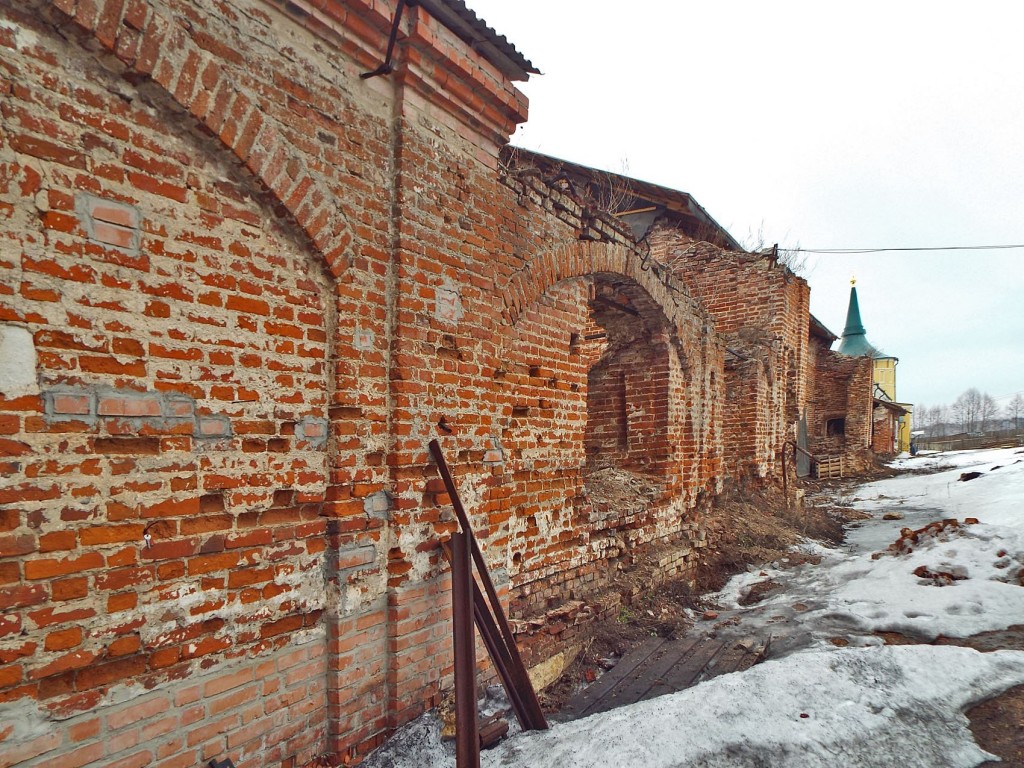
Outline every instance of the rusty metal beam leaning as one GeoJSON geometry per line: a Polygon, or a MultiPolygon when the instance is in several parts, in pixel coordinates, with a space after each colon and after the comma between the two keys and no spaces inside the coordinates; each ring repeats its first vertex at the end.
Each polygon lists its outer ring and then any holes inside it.
{"type": "MultiPolygon", "coordinates": [[[[488,655],[502,681],[519,725],[524,730],[533,730],[522,696],[513,679],[511,671],[513,663],[512,659],[495,622],[495,618],[487,607],[487,602],[475,580],[473,580],[473,616],[476,621],[476,628],[479,632],[488,655]]],[[[452,545],[448,542],[441,542],[441,549],[446,560],[452,563],[452,545]]]]}
{"type": "Polygon", "coordinates": [[[470,534],[464,532],[451,535],[452,574],[453,632],[455,664],[456,754],[456,768],[480,768],[480,746],[478,730],[476,685],[475,640],[473,628],[471,595],[473,586],[472,566],[469,542],[470,534]]]}
{"type": "MultiPolygon", "coordinates": [[[[514,684],[510,670],[513,663],[508,651],[504,644],[499,631],[489,610],[486,601],[475,580],[473,581],[474,617],[485,646],[506,691],[514,713],[522,729],[531,730],[530,720],[518,688],[514,684]]],[[[442,550],[450,565],[454,562],[450,542],[442,542],[442,550]]]]}
{"type": "Polygon", "coordinates": [[[548,725],[518,649],[510,626],[503,610],[476,539],[439,443],[436,439],[429,441],[429,448],[463,531],[467,533],[472,557],[486,596],[486,613],[490,613],[500,632],[510,663],[509,680],[503,680],[507,690],[514,687],[518,693],[509,695],[515,707],[515,697],[521,700],[523,708],[522,716],[516,712],[524,730],[546,730],[548,725]]]}

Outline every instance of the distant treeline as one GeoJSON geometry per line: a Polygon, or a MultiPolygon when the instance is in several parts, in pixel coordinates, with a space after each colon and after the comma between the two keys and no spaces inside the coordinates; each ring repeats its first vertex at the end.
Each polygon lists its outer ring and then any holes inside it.
{"type": "Polygon", "coordinates": [[[960,434],[979,436],[989,432],[1010,430],[1019,431],[1024,421],[1024,397],[1018,392],[1001,410],[992,395],[973,388],[964,391],[951,405],[916,405],[913,412],[913,431],[923,431],[925,436],[932,437],[960,434]]]}

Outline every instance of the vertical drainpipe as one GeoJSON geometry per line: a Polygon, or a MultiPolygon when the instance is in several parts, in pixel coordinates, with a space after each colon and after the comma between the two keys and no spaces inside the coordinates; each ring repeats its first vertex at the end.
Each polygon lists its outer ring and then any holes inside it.
{"type": "MultiPolygon", "coordinates": [[[[394,379],[397,339],[399,283],[402,230],[401,222],[402,212],[402,170],[404,158],[404,134],[403,125],[405,86],[404,77],[404,46],[395,44],[406,0],[399,0],[386,60],[381,69],[392,76],[385,78],[390,82],[392,91],[392,108],[389,124],[389,139],[388,176],[390,184],[389,195],[389,256],[386,277],[386,338],[385,367],[387,372],[386,419],[387,441],[386,455],[390,457],[394,453],[397,440],[394,425],[396,404],[392,383],[394,379]]],[[[391,629],[393,625],[391,591],[392,587],[385,586],[387,620],[385,643],[385,717],[390,728],[398,724],[392,721],[395,709],[395,688],[391,681],[395,678],[395,657],[391,629]]],[[[397,543],[389,514],[385,535],[385,553],[397,543]]],[[[390,487],[395,488],[392,463],[387,461],[390,487]]],[[[390,563],[384,557],[385,585],[389,581],[387,570],[390,563]]]]}

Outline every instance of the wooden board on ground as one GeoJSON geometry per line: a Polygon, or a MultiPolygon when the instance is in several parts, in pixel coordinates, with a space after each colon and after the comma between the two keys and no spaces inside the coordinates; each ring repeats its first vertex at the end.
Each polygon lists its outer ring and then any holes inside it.
{"type": "Polygon", "coordinates": [[[615,667],[608,671],[592,684],[576,695],[560,713],[564,719],[578,719],[594,712],[593,705],[605,698],[619,682],[628,678],[652,656],[668,640],[658,637],[653,637],[646,640],[626,653],[615,667]]]}
{"type": "Polygon", "coordinates": [[[723,674],[748,668],[762,659],[769,642],[753,638],[740,641],[717,639],[713,637],[693,637],[676,640],[649,638],[624,656],[619,664],[573,698],[561,712],[559,719],[572,720],[688,688],[704,680],[723,674]]]}

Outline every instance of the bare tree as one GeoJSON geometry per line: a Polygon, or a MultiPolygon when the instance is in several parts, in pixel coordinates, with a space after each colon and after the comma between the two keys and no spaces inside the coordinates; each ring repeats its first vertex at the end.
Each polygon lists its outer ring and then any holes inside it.
{"type": "Polygon", "coordinates": [[[996,417],[998,410],[998,406],[994,398],[989,393],[982,393],[979,400],[978,415],[978,426],[980,431],[984,432],[996,426],[990,422],[996,417]]]}
{"type": "Polygon", "coordinates": [[[777,244],[768,244],[764,231],[763,221],[756,233],[748,230],[748,236],[741,242],[748,252],[762,254],[766,256],[773,256],[779,264],[789,269],[794,275],[806,277],[809,272],[809,255],[800,248],[801,244],[797,243],[791,247],[782,247],[777,244]]]}
{"type": "Polygon", "coordinates": [[[978,389],[972,387],[960,394],[952,405],[952,414],[955,421],[959,426],[962,432],[969,433],[977,431],[982,394],[978,389]]]}
{"type": "Polygon", "coordinates": [[[1024,398],[1018,391],[1014,396],[1007,404],[1005,408],[1005,414],[1006,418],[1012,421],[1014,432],[1019,431],[1021,419],[1024,419],[1024,398]]]}
{"type": "Polygon", "coordinates": [[[915,432],[920,430],[927,435],[929,423],[929,413],[928,406],[913,406],[913,428],[915,432]]]}
{"type": "Polygon", "coordinates": [[[801,276],[807,276],[810,271],[808,254],[801,250],[798,243],[791,249],[779,249],[778,253],[779,257],[779,263],[785,266],[796,275],[801,276]]]}

